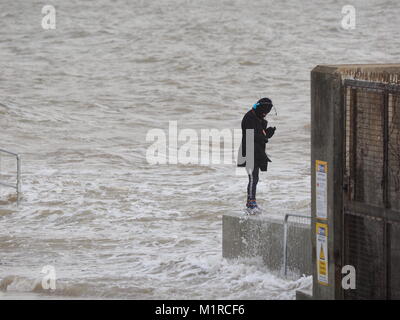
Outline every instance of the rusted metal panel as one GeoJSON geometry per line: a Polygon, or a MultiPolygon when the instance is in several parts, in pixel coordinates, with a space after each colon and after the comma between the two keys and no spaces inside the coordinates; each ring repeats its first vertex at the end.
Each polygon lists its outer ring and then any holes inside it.
{"type": "Polygon", "coordinates": [[[372,218],[363,214],[358,215],[353,212],[346,212],[344,224],[345,228],[345,255],[344,264],[355,266],[356,272],[356,290],[345,290],[345,298],[350,299],[386,299],[386,277],[387,279],[385,264],[384,235],[384,223],[382,219],[378,219],[372,218]]]}
{"type": "Polygon", "coordinates": [[[356,118],[355,157],[355,200],[376,206],[383,206],[383,189],[384,149],[383,139],[384,117],[384,101],[382,92],[363,89],[359,89],[357,92],[356,118]]]}
{"type": "Polygon", "coordinates": [[[344,228],[343,245],[344,259],[343,263],[352,265],[356,268],[357,276],[356,290],[346,291],[343,296],[348,299],[400,299],[400,275],[396,268],[400,260],[400,103],[400,86],[351,80],[345,80],[345,134],[344,181],[348,183],[344,188],[344,228]]]}
{"type": "Polygon", "coordinates": [[[396,299],[396,300],[400,299],[400,274],[398,270],[398,266],[400,265],[400,223],[390,222],[388,226],[389,249],[388,250],[389,254],[388,265],[388,299],[396,299]]]}
{"type": "Polygon", "coordinates": [[[345,86],[347,87],[364,88],[362,89],[376,90],[400,93],[400,86],[396,84],[387,83],[375,82],[368,81],[352,80],[349,79],[345,80],[345,86]]]}
{"type": "Polygon", "coordinates": [[[400,211],[400,95],[393,94],[389,96],[388,113],[388,201],[391,209],[396,211],[400,211]]]}

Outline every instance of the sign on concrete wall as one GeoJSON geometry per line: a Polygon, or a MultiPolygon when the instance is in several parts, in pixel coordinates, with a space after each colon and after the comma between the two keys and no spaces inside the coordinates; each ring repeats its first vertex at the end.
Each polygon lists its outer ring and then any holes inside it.
{"type": "Polygon", "coordinates": [[[328,244],[327,246],[328,240],[328,224],[316,223],[316,249],[318,282],[323,285],[328,285],[329,281],[328,280],[328,244]]]}
{"type": "Polygon", "coordinates": [[[328,167],[328,163],[324,161],[316,160],[316,214],[317,218],[327,220],[327,179],[328,167]]]}

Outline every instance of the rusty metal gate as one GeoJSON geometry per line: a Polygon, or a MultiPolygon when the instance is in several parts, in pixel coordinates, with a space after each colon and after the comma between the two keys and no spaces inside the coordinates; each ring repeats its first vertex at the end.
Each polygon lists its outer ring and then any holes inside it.
{"type": "Polygon", "coordinates": [[[351,265],[355,267],[356,273],[356,290],[344,290],[344,299],[400,299],[400,273],[397,269],[400,264],[400,86],[363,81],[346,80],[344,88],[345,100],[345,134],[344,173],[343,248],[343,265],[351,265]]]}

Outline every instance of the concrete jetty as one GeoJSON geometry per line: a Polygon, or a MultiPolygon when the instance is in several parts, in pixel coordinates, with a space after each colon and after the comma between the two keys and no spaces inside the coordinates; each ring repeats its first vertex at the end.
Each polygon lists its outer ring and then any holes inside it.
{"type": "MultiPolygon", "coordinates": [[[[228,258],[251,257],[262,257],[262,259],[268,269],[280,275],[284,275],[284,219],[273,218],[265,215],[261,215],[249,216],[242,213],[223,214],[223,246],[222,244],[223,257],[228,258]]],[[[310,220],[306,219],[301,219],[307,221],[289,221],[287,227],[287,263],[288,277],[293,278],[312,274],[312,265],[310,220]]]]}

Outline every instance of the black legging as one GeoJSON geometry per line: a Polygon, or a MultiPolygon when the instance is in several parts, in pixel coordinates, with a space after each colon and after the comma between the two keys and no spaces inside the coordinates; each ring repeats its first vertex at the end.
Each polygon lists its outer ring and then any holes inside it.
{"type": "Polygon", "coordinates": [[[256,198],[256,190],[257,184],[259,180],[259,167],[255,167],[252,171],[251,174],[248,174],[249,178],[249,181],[247,189],[247,199],[250,200],[255,200],[256,198]]]}

